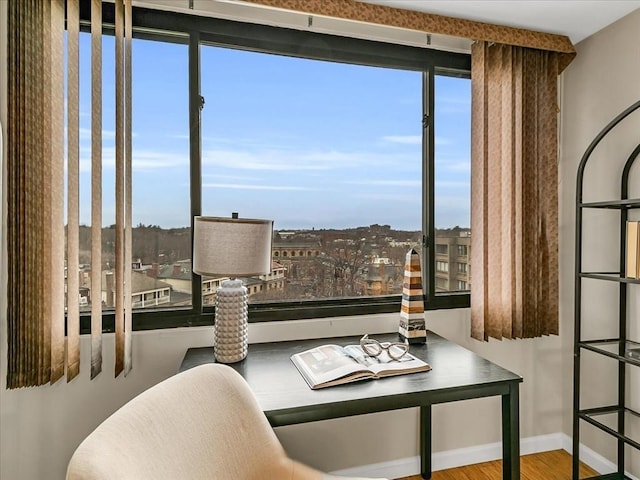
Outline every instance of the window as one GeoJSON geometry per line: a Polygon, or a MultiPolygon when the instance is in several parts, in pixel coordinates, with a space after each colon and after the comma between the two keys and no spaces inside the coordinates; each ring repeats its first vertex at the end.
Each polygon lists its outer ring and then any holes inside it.
{"type": "Polygon", "coordinates": [[[457,266],[457,268],[459,273],[467,273],[468,271],[468,264],[466,263],[459,263],[458,261],[457,266]]]}
{"type": "Polygon", "coordinates": [[[420,248],[422,222],[420,209],[404,207],[422,204],[422,109],[423,73],[418,71],[315,60],[205,45],[201,50],[202,88],[205,104],[202,115],[203,157],[203,213],[220,209],[244,212],[244,216],[275,219],[274,248],[288,248],[287,289],[250,296],[249,301],[345,299],[401,294],[406,253],[409,248],[420,248]]]}
{"type": "Polygon", "coordinates": [[[460,281],[457,281],[457,288],[459,291],[463,291],[468,289],[468,285],[467,282],[458,280],[460,281]]]}
{"type": "MultiPolygon", "coordinates": [[[[466,245],[459,244],[470,239],[470,151],[471,129],[471,98],[470,83],[469,79],[441,76],[436,76],[435,81],[436,94],[435,99],[435,180],[434,205],[436,253],[449,253],[445,251],[439,252],[438,247],[450,248],[459,255],[466,255],[466,245]],[[460,253],[463,246],[465,254],[460,253]]],[[[458,285],[456,291],[463,291],[468,289],[466,285],[463,289],[458,285]]]]}
{"type": "MultiPolygon", "coordinates": [[[[440,295],[448,290],[435,285],[435,271],[449,272],[448,262],[435,263],[436,254],[447,254],[456,244],[444,232],[469,231],[464,211],[468,209],[468,161],[469,83],[470,56],[466,55],[166,12],[146,10],[144,15],[134,16],[134,38],[139,28],[144,38],[134,39],[134,240],[134,253],[140,275],[156,280],[156,296],[143,306],[150,314],[135,313],[134,328],[206,323],[214,300],[220,278],[204,278],[196,286],[191,268],[191,215],[225,216],[238,211],[241,217],[274,218],[273,274],[250,280],[250,319],[270,320],[399,311],[406,252],[413,247],[422,255],[428,309],[468,306],[468,296],[440,295]]],[[[108,5],[104,21],[110,22],[108,5]]]]}
{"type": "Polygon", "coordinates": [[[436,264],[436,271],[439,272],[448,272],[449,270],[449,263],[447,262],[437,261],[436,264]]]}
{"type": "MultiPolygon", "coordinates": [[[[189,123],[188,97],[188,45],[156,40],[134,38],[132,42],[133,73],[132,176],[133,189],[132,208],[132,306],[134,310],[134,329],[142,319],[141,313],[172,309],[184,311],[192,305],[190,261],[191,256],[189,139],[182,128],[189,123]],[[164,62],[156,62],[159,55],[164,62]]],[[[93,293],[90,288],[91,254],[91,233],[89,225],[91,221],[91,148],[89,132],[91,128],[91,35],[82,31],[80,38],[80,281],[81,311],[89,314],[92,302],[100,301],[107,318],[105,324],[108,331],[114,305],[113,274],[114,260],[115,186],[114,155],[115,137],[114,133],[115,115],[114,106],[109,102],[103,102],[102,134],[103,196],[102,219],[102,292],[93,293]]],[[[108,72],[113,72],[115,42],[111,35],[102,35],[103,98],[113,98],[114,80],[108,72]]],[[[84,331],[89,319],[85,317],[82,322],[84,331]]]]}
{"type": "Polygon", "coordinates": [[[457,248],[457,254],[460,256],[467,256],[468,254],[468,246],[466,245],[458,245],[457,248]]]}

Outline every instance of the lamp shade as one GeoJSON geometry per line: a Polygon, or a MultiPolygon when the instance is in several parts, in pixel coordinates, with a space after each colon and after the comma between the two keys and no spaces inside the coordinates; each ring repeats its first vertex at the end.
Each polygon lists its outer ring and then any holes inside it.
{"type": "Polygon", "coordinates": [[[195,216],[194,221],[193,271],[199,275],[214,276],[246,277],[266,274],[271,271],[271,248],[273,224],[271,220],[195,216]]]}

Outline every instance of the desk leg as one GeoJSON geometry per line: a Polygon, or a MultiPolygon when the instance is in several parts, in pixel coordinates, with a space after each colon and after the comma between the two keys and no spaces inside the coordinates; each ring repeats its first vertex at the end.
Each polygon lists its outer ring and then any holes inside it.
{"type": "Polygon", "coordinates": [[[431,478],[432,470],[432,452],[431,443],[432,421],[431,415],[432,415],[432,405],[420,406],[420,446],[421,468],[421,475],[423,479],[427,480],[431,478]]]}
{"type": "Polygon", "coordinates": [[[520,480],[520,474],[519,415],[519,383],[511,383],[508,394],[502,395],[502,412],[503,456],[503,480],[520,480]]]}

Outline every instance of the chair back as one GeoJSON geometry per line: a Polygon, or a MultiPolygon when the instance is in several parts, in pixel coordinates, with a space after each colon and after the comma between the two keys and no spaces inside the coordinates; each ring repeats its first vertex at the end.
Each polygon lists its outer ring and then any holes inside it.
{"type": "Polygon", "coordinates": [[[67,480],[162,480],[197,479],[218,480],[272,478],[290,478],[295,462],[289,460],[250,389],[242,377],[229,366],[217,364],[199,366],[174,376],[156,385],[130,401],[108,418],[82,442],[72,457],[67,470],[67,480]]]}

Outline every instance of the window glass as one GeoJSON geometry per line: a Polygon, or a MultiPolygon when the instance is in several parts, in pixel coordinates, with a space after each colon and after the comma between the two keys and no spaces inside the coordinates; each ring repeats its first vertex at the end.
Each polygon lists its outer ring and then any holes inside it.
{"type": "Polygon", "coordinates": [[[436,261],[436,271],[441,272],[448,272],[449,268],[447,267],[449,266],[448,262],[440,261],[436,261]]]}
{"type": "Polygon", "coordinates": [[[154,295],[144,304],[137,307],[191,306],[191,264],[190,197],[188,84],[188,45],[134,39],[132,46],[133,70],[132,138],[133,160],[132,262],[134,266],[140,265],[140,269],[132,272],[132,287],[134,295],[137,290],[151,290],[154,295]]]}
{"type": "MultiPolygon", "coordinates": [[[[191,274],[190,193],[188,117],[188,46],[171,43],[134,39],[132,43],[132,198],[132,259],[132,307],[136,309],[191,305],[191,274]]],[[[102,36],[103,87],[102,146],[102,283],[101,292],[95,293],[91,291],[91,208],[91,38],[89,33],[81,33],[80,38],[80,262],[80,302],[82,311],[90,311],[92,301],[101,301],[104,311],[114,309],[115,223],[115,85],[113,77],[115,49],[113,36],[102,36]]]]}
{"type": "MultiPolygon", "coordinates": [[[[441,261],[440,255],[455,254],[468,257],[455,259],[456,262],[467,264],[463,267],[458,266],[458,272],[465,272],[470,260],[469,252],[471,235],[470,224],[470,177],[471,99],[470,79],[435,75],[435,163],[434,167],[435,177],[435,242],[436,262],[441,261]]],[[[455,281],[436,281],[436,292],[468,290],[469,280],[455,281]]],[[[455,275],[454,268],[447,271],[455,275]]]]}
{"type": "Polygon", "coordinates": [[[273,264],[275,279],[258,278],[266,288],[251,290],[250,302],[358,297],[401,293],[406,253],[412,247],[419,248],[422,232],[422,72],[312,60],[210,46],[201,48],[202,88],[205,104],[202,114],[202,211],[204,215],[230,216],[233,211],[246,218],[274,219],[273,264]]]}

